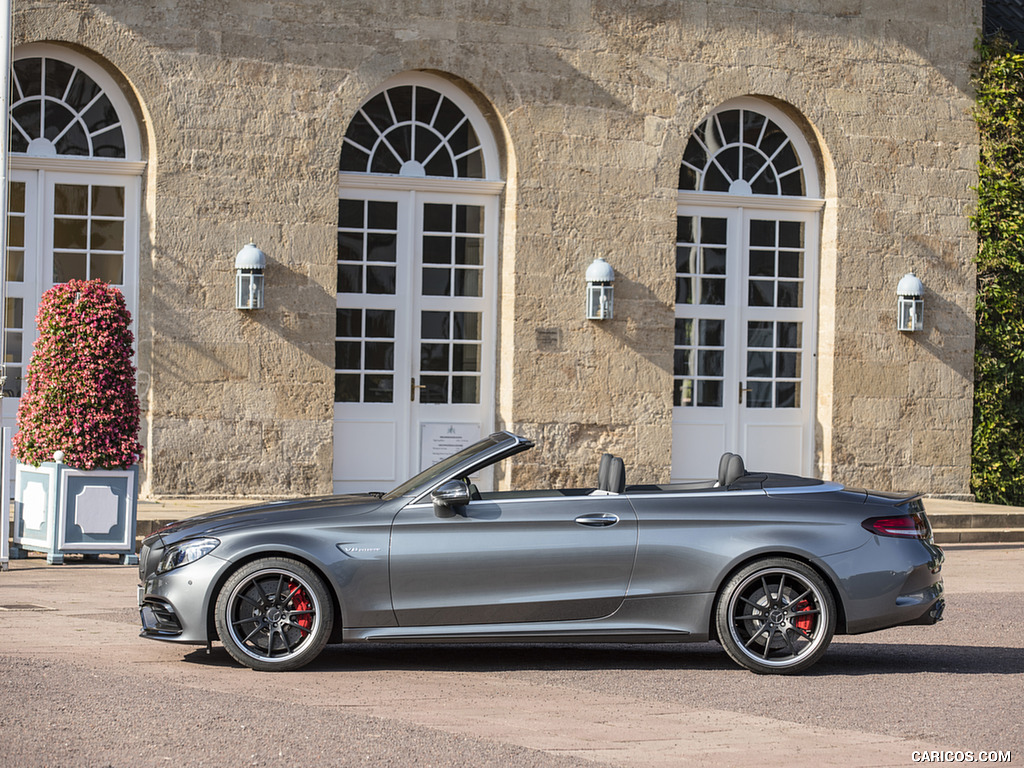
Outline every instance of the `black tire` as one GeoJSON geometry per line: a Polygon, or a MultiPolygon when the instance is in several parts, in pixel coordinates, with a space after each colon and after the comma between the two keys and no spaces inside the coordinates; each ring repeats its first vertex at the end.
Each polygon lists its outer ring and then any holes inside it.
{"type": "Polygon", "coordinates": [[[215,622],[221,642],[232,657],[242,664],[258,671],[285,671],[300,668],[315,659],[327,643],[333,627],[333,606],[330,595],[321,578],[303,563],[283,558],[265,558],[245,564],[229,577],[218,595],[215,611],[215,622]]]}
{"type": "Polygon", "coordinates": [[[720,641],[731,658],[743,667],[760,674],[793,674],[808,669],[824,655],[834,634],[836,623],[836,606],[831,590],[816,570],[803,563],[787,558],[766,558],[743,567],[726,583],[719,595],[716,613],[716,625],[720,641]]]}

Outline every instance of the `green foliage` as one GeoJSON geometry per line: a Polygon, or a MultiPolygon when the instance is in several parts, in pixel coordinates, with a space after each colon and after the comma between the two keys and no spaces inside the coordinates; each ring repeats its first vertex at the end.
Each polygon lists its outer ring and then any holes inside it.
{"type": "Polygon", "coordinates": [[[979,235],[979,253],[977,259],[977,334],[976,338],[972,489],[980,502],[1024,505],[1024,336],[1024,57],[1003,39],[978,42],[974,79],[977,96],[975,116],[980,131],[981,155],[979,166],[978,207],[971,223],[979,235]]]}

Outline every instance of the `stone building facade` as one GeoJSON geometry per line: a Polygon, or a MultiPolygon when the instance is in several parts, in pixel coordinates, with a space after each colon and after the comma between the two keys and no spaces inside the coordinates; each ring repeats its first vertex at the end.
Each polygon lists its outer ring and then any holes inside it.
{"type": "Polygon", "coordinates": [[[311,0],[192,2],[25,0],[15,4],[15,80],[11,249],[27,267],[12,285],[6,318],[15,374],[31,352],[33,304],[45,287],[68,276],[100,276],[122,285],[135,311],[144,424],[144,495],[293,495],[392,486],[447,445],[504,427],[539,441],[494,483],[591,485],[601,451],[623,456],[631,482],[711,475],[722,450],[742,452],[749,467],[807,473],[851,484],[956,497],[969,494],[976,240],[969,227],[978,150],[969,75],[982,0],[930,0],[912,3],[785,0],[478,0],[311,0]],[[234,255],[250,240],[268,254],[264,309],[234,308],[234,255]],[[615,269],[613,318],[586,320],[584,273],[597,256],[615,269]],[[910,271],[925,284],[923,330],[903,334],[896,329],[896,285],[910,271]]]}

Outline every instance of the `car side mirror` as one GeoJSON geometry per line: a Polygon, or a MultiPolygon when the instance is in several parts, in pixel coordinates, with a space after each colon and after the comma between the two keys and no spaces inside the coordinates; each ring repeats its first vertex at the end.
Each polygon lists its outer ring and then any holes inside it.
{"type": "Polygon", "coordinates": [[[450,480],[440,486],[432,492],[431,496],[435,511],[439,513],[452,512],[457,508],[469,504],[471,497],[468,485],[460,480],[450,480]]]}

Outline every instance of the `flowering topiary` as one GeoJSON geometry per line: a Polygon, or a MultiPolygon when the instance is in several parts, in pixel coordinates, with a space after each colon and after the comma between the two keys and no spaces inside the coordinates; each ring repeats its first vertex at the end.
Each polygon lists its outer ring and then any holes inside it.
{"type": "Polygon", "coordinates": [[[129,327],[131,318],[120,291],[99,280],[72,280],[44,292],[36,319],[39,333],[28,369],[28,384],[17,411],[17,433],[13,439],[13,456],[24,464],[38,465],[44,461],[52,461],[55,451],[63,451],[65,464],[84,470],[125,468],[137,462],[143,449],[138,440],[140,409],[135,387],[135,368],[131,361],[133,337],[129,327]]]}

